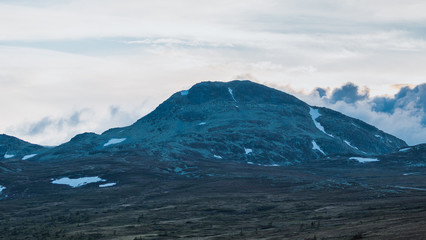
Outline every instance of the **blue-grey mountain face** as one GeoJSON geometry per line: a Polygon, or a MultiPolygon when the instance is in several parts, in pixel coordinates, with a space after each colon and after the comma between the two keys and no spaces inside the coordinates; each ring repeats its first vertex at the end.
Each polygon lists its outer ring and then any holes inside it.
{"type": "Polygon", "coordinates": [[[3,134],[0,134],[0,162],[9,159],[15,159],[17,158],[25,160],[35,157],[39,153],[43,152],[46,150],[44,147],[26,142],[14,137],[3,134]]]}
{"type": "Polygon", "coordinates": [[[176,93],[149,114],[128,127],[111,129],[100,135],[87,133],[76,136],[69,142],[38,155],[33,159],[43,161],[62,160],[120,152],[138,152],[155,157],[161,160],[187,160],[218,159],[236,161],[243,161],[256,164],[287,165],[299,163],[307,159],[315,159],[338,155],[374,155],[385,154],[406,146],[405,142],[366,123],[326,108],[313,107],[294,97],[281,91],[248,81],[233,81],[228,83],[218,82],[203,82],[195,85],[190,89],[176,93]]]}

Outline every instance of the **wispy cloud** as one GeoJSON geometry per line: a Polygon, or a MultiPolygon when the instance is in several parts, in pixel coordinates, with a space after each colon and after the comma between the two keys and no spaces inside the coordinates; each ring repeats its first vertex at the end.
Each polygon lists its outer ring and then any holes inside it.
{"type": "Polygon", "coordinates": [[[178,47],[203,47],[214,48],[227,47],[229,48],[234,46],[233,44],[229,43],[224,43],[210,42],[184,39],[162,38],[146,38],[148,39],[138,40],[133,40],[121,41],[122,43],[127,44],[136,44],[157,47],[157,46],[178,47]]]}
{"type": "Polygon", "coordinates": [[[77,111],[67,118],[60,118],[56,119],[49,117],[45,117],[35,123],[25,124],[25,126],[22,126],[22,130],[24,134],[32,136],[42,134],[44,134],[47,129],[52,130],[59,131],[63,129],[63,128],[74,127],[78,126],[80,124],[84,123],[83,119],[82,121],[82,116],[85,112],[89,112],[91,110],[85,109],[83,110],[77,111]]]}
{"type": "Polygon", "coordinates": [[[28,130],[24,131],[29,135],[36,135],[42,133],[49,127],[53,124],[53,122],[50,118],[46,117],[39,121],[30,125],[28,130]]]}

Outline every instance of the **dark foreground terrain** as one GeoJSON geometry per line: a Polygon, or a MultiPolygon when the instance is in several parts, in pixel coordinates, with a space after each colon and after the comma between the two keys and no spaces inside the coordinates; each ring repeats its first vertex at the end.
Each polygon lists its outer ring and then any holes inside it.
{"type": "Polygon", "coordinates": [[[0,239],[7,239],[185,239],[426,239],[426,170],[422,165],[394,165],[392,159],[398,159],[397,155],[378,162],[360,163],[341,157],[318,160],[297,166],[260,166],[236,162],[204,161],[195,163],[190,161],[180,163],[182,168],[170,168],[177,163],[148,160],[140,161],[139,157],[118,158],[113,156],[107,159],[89,159],[44,165],[45,176],[30,171],[40,171],[38,163],[8,163],[8,169],[24,168],[19,174],[9,175],[9,182],[15,182],[13,189],[9,189],[9,197],[0,200],[0,239]],[[96,182],[77,188],[51,184],[48,176],[60,176],[72,166],[78,174],[89,176],[98,175],[118,183],[114,187],[100,188],[96,182]],[[38,179],[25,180],[35,175],[38,179]]]}

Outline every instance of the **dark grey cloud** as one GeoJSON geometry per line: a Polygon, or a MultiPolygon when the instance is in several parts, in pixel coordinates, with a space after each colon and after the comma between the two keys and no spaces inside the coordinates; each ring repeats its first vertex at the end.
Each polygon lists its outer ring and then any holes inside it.
{"type": "Polygon", "coordinates": [[[417,86],[413,88],[408,87],[404,87],[399,90],[399,92],[392,97],[377,97],[371,100],[372,104],[372,110],[378,112],[382,112],[392,114],[398,109],[407,109],[409,108],[416,112],[422,116],[422,125],[426,126],[426,83],[417,86]]]}
{"type": "Polygon", "coordinates": [[[396,100],[394,98],[382,97],[378,97],[373,100],[372,110],[378,112],[384,112],[392,114],[394,113],[396,100]]]}
{"type": "Polygon", "coordinates": [[[310,95],[304,95],[300,92],[298,96],[310,104],[314,105],[327,107],[343,113],[349,116],[362,120],[404,140],[410,145],[426,143],[426,83],[411,87],[402,87],[394,96],[388,97],[372,97],[368,95],[369,89],[363,87],[360,93],[360,87],[353,84],[347,84],[339,88],[335,89],[316,88],[310,95]]]}
{"type": "MultiPolygon", "coordinates": [[[[369,90],[365,87],[364,91],[360,91],[359,87],[356,85],[352,83],[346,83],[348,84],[344,85],[340,88],[334,89],[331,94],[330,98],[329,98],[332,103],[337,103],[335,102],[342,101],[348,103],[354,103],[358,101],[363,100],[368,98],[369,90]]],[[[317,90],[317,91],[320,93],[320,97],[322,93],[317,90]]],[[[321,92],[325,95],[325,91],[321,92]]],[[[323,90],[325,89],[323,89],[319,90],[323,90]]]]}
{"type": "Polygon", "coordinates": [[[339,102],[342,102],[350,104],[354,104],[360,101],[366,101],[370,107],[371,111],[382,113],[393,114],[398,110],[407,111],[411,112],[411,115],[416,116],[420,116],[422,125],[426,127],[426,83],[411,88],[407,86],[402,88],[392,97],[375,97],[371,98],[369,95],[369,89],[365,87],[360,91],[360,87],[352,83],[347,83],[341,87],[333,90],[329,97],[327,94],[327,90],[323,88],[316,88],[313,93],[313,94],[318,96],[330,104],[335,104],[339,102]]]}
{"type": "Polygon", "coordinates": [[[319,87],[315,89],[314,92],[317,92],[319,96],[319,97],[323,98],[321,97],[326,97],[327,95],[327,90],[323,88],[321,88],[319,87]]]}

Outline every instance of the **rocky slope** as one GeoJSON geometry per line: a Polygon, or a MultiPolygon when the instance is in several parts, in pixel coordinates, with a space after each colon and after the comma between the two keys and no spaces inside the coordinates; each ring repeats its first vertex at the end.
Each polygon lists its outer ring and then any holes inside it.
{"type": "Polygon", "coordinates": [[[87,133],[76,136],[69,142],[40,154],[34,159],[41,161],[63,160],[107,154],[119,151],[131,151],[149,155],[162,160],[203,159],[217,159],[239,161],[267,165],[288,165],[300,163],[307,159],[315,159],[344,154],[371,155],[385,154],[406,146],[405,142],[366,123],[329,109],[311,106],[289,94],[249,81],[233,81],[228,83],[220,82],[204,82],[194,85],[191,89],[175,93],[152,112],[129,127],[111,129],[100,135],[87,133]]]}
{"type": "Polygon", "coordinates": [[[14,137],[3,134],[0,134],[0,161],[5,161],[15,159],[20,159],[25,160],[30,159],[34,157],[39,153],[46,151],[48,149],[41,146],[29,143],[14,137]]]}

